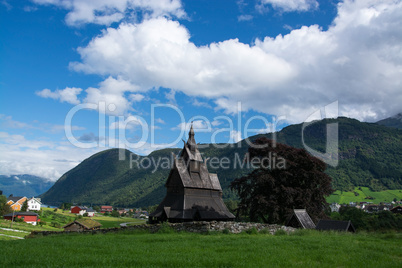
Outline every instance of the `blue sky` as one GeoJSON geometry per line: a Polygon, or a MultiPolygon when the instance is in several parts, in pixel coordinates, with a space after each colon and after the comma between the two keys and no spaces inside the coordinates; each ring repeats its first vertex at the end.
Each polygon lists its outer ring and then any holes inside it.
{"type": "Polygon", "coordinates": [[[0,7],[0,174],[32,174],[54,180],[92,154],[112,147],[125,147],[143,156],[158,148],[182,146],[181,139],[186,139],[189,123],[193,120],[198,143],[234,142],[255,134],[278,130],[287,125],[325,117],[346,116],[369,122],[376,121],[401,112],[402,90],[402,1],[381,0],[331,1],[301,0],[255,0],[251,1],[137,0],[40,0],[22,1],[0,0],[0,7]],[[325,114],[315,113],[329,107],[336,107],[325,114]]]}

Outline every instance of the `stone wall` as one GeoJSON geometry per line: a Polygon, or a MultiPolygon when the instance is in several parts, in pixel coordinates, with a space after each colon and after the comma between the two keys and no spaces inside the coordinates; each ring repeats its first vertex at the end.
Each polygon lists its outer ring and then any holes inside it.
{"type": "MultiPolygon", "coordinates": [[[[221,222],[215,221],[209,222],[201,221],[199,222],[169,223],[161,224],[150,224],[136,225],[118,228],[111,228],[94,230],[86,231],[79,232],[80,233],[94,234],[103,233],[110,233],[131,230],[141,230],[148,231],[152,233],[158,232],[160,228],[164,228],[166,224],[176,231],[179,232],[186,231],[184,232],[206,233],[212,231],[235,233],[240,233],[247,230],[255,228],[259,232],[263,230],[272,234],[279,230],[283,230],[288,233],[296,230],[295,228],[277,225],[263,224],[259,223],[237,222],[221,222]]],[[[34,237],[38,235],[46,236],[49,235],[73,233],[77,233],[77,232],[67,231],[32,231],[30,237],[34,237]]]]}

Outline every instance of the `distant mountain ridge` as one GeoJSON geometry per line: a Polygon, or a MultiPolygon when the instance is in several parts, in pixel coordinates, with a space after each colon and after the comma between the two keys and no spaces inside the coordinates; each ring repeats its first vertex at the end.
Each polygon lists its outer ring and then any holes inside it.
{"type": "MultiPolygon", "coordinates": [[[[47,204],[57,204],[61,202],[72,202],[90,204],[107,204],[123,206],[145,206],[159,203],[165,195],[166,191],[164,185],[170,170],[169,165],[165,168],[155,168],[155,163],[149,159],[171,158],[172,153],[178,154],[181,149],[166,149],[155,151],[148,156],[138,156],[125,149],[126,160],[122,161],[118,160],[119,149],[111,149],[93,155],[74,168],[63,175],[42,197],[47,204]],[[134,163],[143,163],[150,163],[147,169],[139,167],[134,163]],[[131,153],[136,162],[129,161],[131,153]]],[[[337,123],[339,128],[339,164],[336,168],[328,167],[327,172],[333,179],[333,188],[340,190],[350,190],[357,186],[366,186],[375,191],[387,189],[402,189],[402,132],[398,129],[386,127],[375,123],[364,123],[354,119],[341,117],[336,119],[326,119],[314,122],[304,130],[304,137],[308,146],[318,151],[325,152],[327,124],[337,123]]],[[[211,144],[201,144],[199,147],[204,159],[216,157],[220,159],[227,158],[231,164],[230,168],[213,167],[210,159],[208,165],[210,172],[217,173],[223,190],[224,198],[229,199],[235,197],[229,188],[231,180],[250,173],[250,169],[243,166],[243,158],[249,147],[245,139],[236,144],[228,145],[220,144],[221,149],[211,144]]],[[[278,142],[299,148],[303,148],[301,137],[302,124],[287,126],[276,134],[278,142]]],[[[248,139],[253,140],[260,136],[272,137],[273,133],[253,136],[248,139]]]]}
{"type": "Polygon", "coordinates": [[[32,175],[26,174],[22,174],[20,175],[0,175],[0,190],[3,191],[3,195],[8,197],[11,193],[16,196],[36,197],[45,192],[55,183],[44,178],[32,175]]]}
{"type": "Polygon", "coordinates": [[[379,121],[376,123],[382,125],[395,128],[402,129],[402,113],[399,113],[391,117],[379,121]]]}

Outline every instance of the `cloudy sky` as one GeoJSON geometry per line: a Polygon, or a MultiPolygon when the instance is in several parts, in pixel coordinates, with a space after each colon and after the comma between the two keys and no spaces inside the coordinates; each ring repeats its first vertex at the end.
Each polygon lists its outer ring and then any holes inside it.
{"type": "Polygon", "coordinates": [[[319,1],[313,0],[221,0],[40,0],[22,1],[0,0],[0,174],[32,174],[54,180],[92,154],[108,148],[124,147],[143,156],[158,148],[182,146],[181,139],[186,137],[190,121],[194,121],[197,142],[234,142],[255,134],[279,129],[286,125],[311,120],[311,115],[329,105],[337,108],[322,116],[345,116],[371,122],[385,118],[401,112],[402,94],[402,1],[392,0],[319,1]]]}

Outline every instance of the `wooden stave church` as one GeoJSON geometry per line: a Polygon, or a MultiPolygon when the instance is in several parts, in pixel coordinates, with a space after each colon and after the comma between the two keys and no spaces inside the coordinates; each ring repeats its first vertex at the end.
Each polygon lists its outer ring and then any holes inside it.
{"type": "Polygon", "coordinates": [[[217,174],[209,173],[206,164],[203,160],[194,138],[194,131],[192,125],[189,132],[189,138],[178,158],[174,157],[174,162],[165,185],[167,189],[166,196],[154,212],[149,215],[149,223],[156,223],[165,221],[174,222],[205,221],[233,221],[235,217],[227,208],[222,199],[222,189],[217,174]]]}

